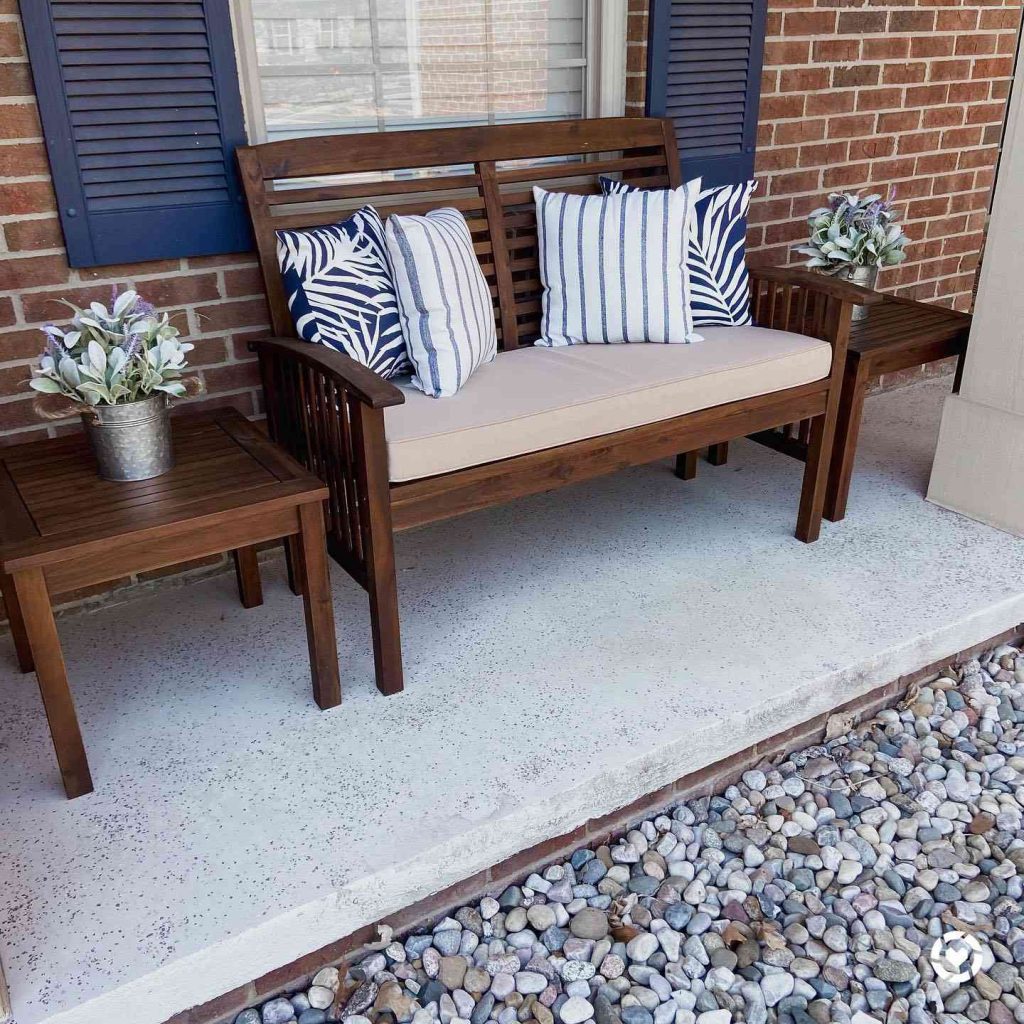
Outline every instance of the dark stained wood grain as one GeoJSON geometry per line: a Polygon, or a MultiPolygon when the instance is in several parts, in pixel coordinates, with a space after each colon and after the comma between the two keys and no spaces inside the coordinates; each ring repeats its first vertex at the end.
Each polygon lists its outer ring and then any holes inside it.
{"type": "Polygon", "coordinates": [[[39,687],[66,793],[69,799],[91,792],[93,785],[66,671],[45,577],[42,570],[33,568],[14,574],[14,582],[32,652],[39,687]]]}
{"type": "Polygon", "coordinates": [[[323,710],[339,706],[341,699],[335,631],[329,576],[325,553],[323,513],[321,503],[304,503],[299,510],[301,528],[298,536],[302,566],[304,611],[315,702],[323,710]]]}
{"type": "Polygon", "coordinates": [[[248,609],[260,606],[263,602],[262,588],[256,547],[250,545],[243,548],[234,549],[232,553],[240,599],[243,606],[248,609]]]}
{"type": "Polygon", "coordinates": [[[728,460],[728,452],[729,442],[725,441],[709,446],[707,452],[707,459],[708,463],[714,466],[721,466],[726,464],[728,460]]]}
{"type": "Polygon", "coordinates": [[[826,384],[817,383],[637,427],[446,474],[391,486],[391,504],[394,529],[402,530],[542,492],[701,447],[768,427],[791,409],[808,418],[824,412],[829,394],[826,384]]]}
{"type": "Polygon", "coordinates": [[[0,572],[0,595],[3,599],[4,607],[10,627],[19,669],[22,673],[28,673],[33,671],[35,667],[20,605],[12,578],[6,573],[0,572]]]}
{"type": "Polygon", "coordinates": [[[51,607],[51,595],[229,550],[234,552],[242,604],[252,608],[263,600],[255,546],[266,541],[301,536],[301,569],[315,578],[306,606],[314,696],[324,708],[340,701],[321,508],[329,489],[233,409],[172,419],[176,467],[163,476],[148,481],[116,482],[99,479],[87,439],[78,434],[0,450],[0,579],[22,670],[35,668],[66,793],[71,798],[91,791],[92,784],[51,607]]]}
{"type": "MultiPolygon", "coordinates": [[[[818,534],[824,491],[821,463],[829,460],[851,302],[870,299],[860,288],[799,271],[752,270],[752,302],[758,323],[822,338],[834,346],[832,373],[817,384],[515,458],[389,487],[382,408],[402,402],[401,392],[343,355],[296,341],[277,264],[276,230],[335,222],[370,201],[384,217],[393,212],[422,213],[446,204],[463,211],[494,305],[499,347],[508,353],[533,343],[539,328],[543,297],[532,186],[584,194],[599,191],[598,174],[616,174],[640,187],[678,187],[682,180],[673,125],[665,119],[614,118],[290,140],[240,148],[238,155],[276,337],[256,340],[272,438],[330,486],[325,509],[329,552],[369,594],[379,688],[390,693],[401,687],[398,605],[394,574],[393,532],[665,456],[711,445],[711,460],[724,462],[728,440],[802,418],[816,453],[805,483],[796,533],[808,541],[818,534]]],[[[693,470],[685,453],[679,463],[682,474],[693,470]]]]}
{"type": "Polygon", "coordinates": [[[695,450],[676,455],[674,472],[677,477],[687,481],[695,479],[697,473],[698,459],[698,452],[695,450]]]}
{"type": "Polygon", "coordinates": [[[869,381],[866,363],[856,358],[848,359],[845,371],[838,415],[837,426],[840,443],[836,446],[826,494],[826,504],[824,513],[831,522],[844,518],[852,478],[856,449],[856,441],[859,433],[863,407],[869,381]]]}
{"type": "Polygon", "coordinates": [[[266,180],[426,168],[440,168],[481,161],[534,160],[622,150],[623,145],[658,148],[665,144],[664,123],[659,119],[631,118],[603,118],[471,127],[330,136],[281,141],[239,148],[238,158],[243,167],[251,160],[266,180]]]}
{"type": "Polygon", "coordinates": [[[853,304],[832,299],[828,304],[825,316],[825,335],[832,340],[833,356],[827,405],[824,413],[812,419],[795,537],[807,543],[815,541],[820,533],[836,422],[853,304]]]}
{"type": "Polygon", "coordinates": [[[362,547],[367,568],[367,588],[369,595],[377,687],[383,693],[392,695],[403,688],[403,676],[392,517],[383,413],[363,406],[357,410],[352,437],[353,451],[359,453],[357,465],[359,486],[365,498],[362,547]]]}
{"type": "MultiPolygon", "coordinates": [[[[864,402],[870,383],[882,376],[947,358],[957,358],[957,375],[954,379],[953,391],[958,389],[972,318],[969,314],[935,305],[873,292],[875,297],[866,318],[851,322],[823,513],[825,518],[837,522],[845,517],[853,473],[864,402]]],[[[804,462],[813,437],[813,424],[805,420],[754,433],[751,439],[804,462]]]]}

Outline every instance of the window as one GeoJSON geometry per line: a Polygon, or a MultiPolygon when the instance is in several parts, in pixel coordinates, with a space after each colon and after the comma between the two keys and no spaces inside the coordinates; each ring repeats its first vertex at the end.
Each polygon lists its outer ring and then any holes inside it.
{"type": "Polygon", "coordinates": [[[624,105],[625,0],[235,0],[236,39],[249,137],[254,142],[310,135],[553,119],[621,113],[624,105]]]}

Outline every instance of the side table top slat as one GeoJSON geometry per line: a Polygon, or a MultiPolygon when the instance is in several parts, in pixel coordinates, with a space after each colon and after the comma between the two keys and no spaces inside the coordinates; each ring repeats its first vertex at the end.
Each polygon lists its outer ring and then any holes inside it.
{"type": "Polygon", "coordinates": [[[162,500],[183,492],[208,490],[212,486],[230,487],[233,482],[243,486],[274,481],[273,476],[254,464],[246,454],[236,449],[232,452],[225,452],[189,466],[175,466],[171,472],[149,480],[120,483],[115,490],[97,476],[87,480],[73,480],[57,489],[43,480],[25,480],[16,471],[12,476],[22,497],[37,518],[42,514],[67,514],[73,507],[80,511],[87,502],[92,503],[88,511],[114,514],[142,503],[162,500]]]}
{"type": "Polygon", "coordinates": [[[851,351],[865,354],[902,345],[948,340],[962,336],[965,341],[971,325],[971,315],[940,306],[885,295],[882,301],[870,307],[867,317],[851,324],[849,344],[851,351]]]}
{"type": "MultiPolygon", "coordinates": [[[[83,463],[93,466],[88,445],[83,435],[76,435],[73,446],[63,445],[59,451],[38,451],[33,455],[23,454],[16,458],[4,456],[4,460],[21,486],[32,484],[40,488],[58,491],[83,483],[85,477],[83,463]]],[[[230,450],[222,433],[207,435],[190,434],[182,436],[175,428],[176,468],[193,465],[230,450]]],[[[148,481],[125,482],[125,487],[135,487],[148,481]]],[[[89,468],[89,472],[98,483],[102,483],[89,468]]],[[[41,441],[36,444],[48,446],[49,442],[41,441]]]]}
{"type": "Polygon", "coordinates": [[[149,480],[126,482],[105,481],[98,477],[93,454],[84,435],[75,435],[35,442],[0,451],[0,507],[5,511],[0,529],[0,559],[6,566],[54,562],[98,541],[108,542],[147,531],[172,530],[194,520],[284,498],[294,504],[296,496],[308,492],[308,501],[327,496],[323,484],[261,434],[235,409],[172,418],[175,465],[170,472],[149,480]]]}

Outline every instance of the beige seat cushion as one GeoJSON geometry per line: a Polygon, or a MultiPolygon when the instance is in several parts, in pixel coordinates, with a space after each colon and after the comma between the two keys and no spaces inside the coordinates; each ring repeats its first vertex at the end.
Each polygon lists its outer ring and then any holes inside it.
{"type": "Polygon", "coordinates": [[[819,380],[830,372],[831,348],[827,343],[792,333],[753,327],[701,328],[706,340],[692,345],[585,345],[554,349],[530,348],[505,354],[476,370],[463,389],[451,398],[433,399],[410,387],[404,387],[406,402],[385,410],[390,479],[394,482],[414,480],[552,447],[819,380]]]}

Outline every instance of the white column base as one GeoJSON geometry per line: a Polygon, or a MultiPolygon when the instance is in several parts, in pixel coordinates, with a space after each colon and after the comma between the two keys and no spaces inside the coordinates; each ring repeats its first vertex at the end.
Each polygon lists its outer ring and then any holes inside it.
{"type": "Polygon", "coordinates": [[[945,401],[936,455],[927,495],[929,501],[1015,535],[1024,536],[1024,415],[973,402],[960,395],[950,395],[945,401]]]}

